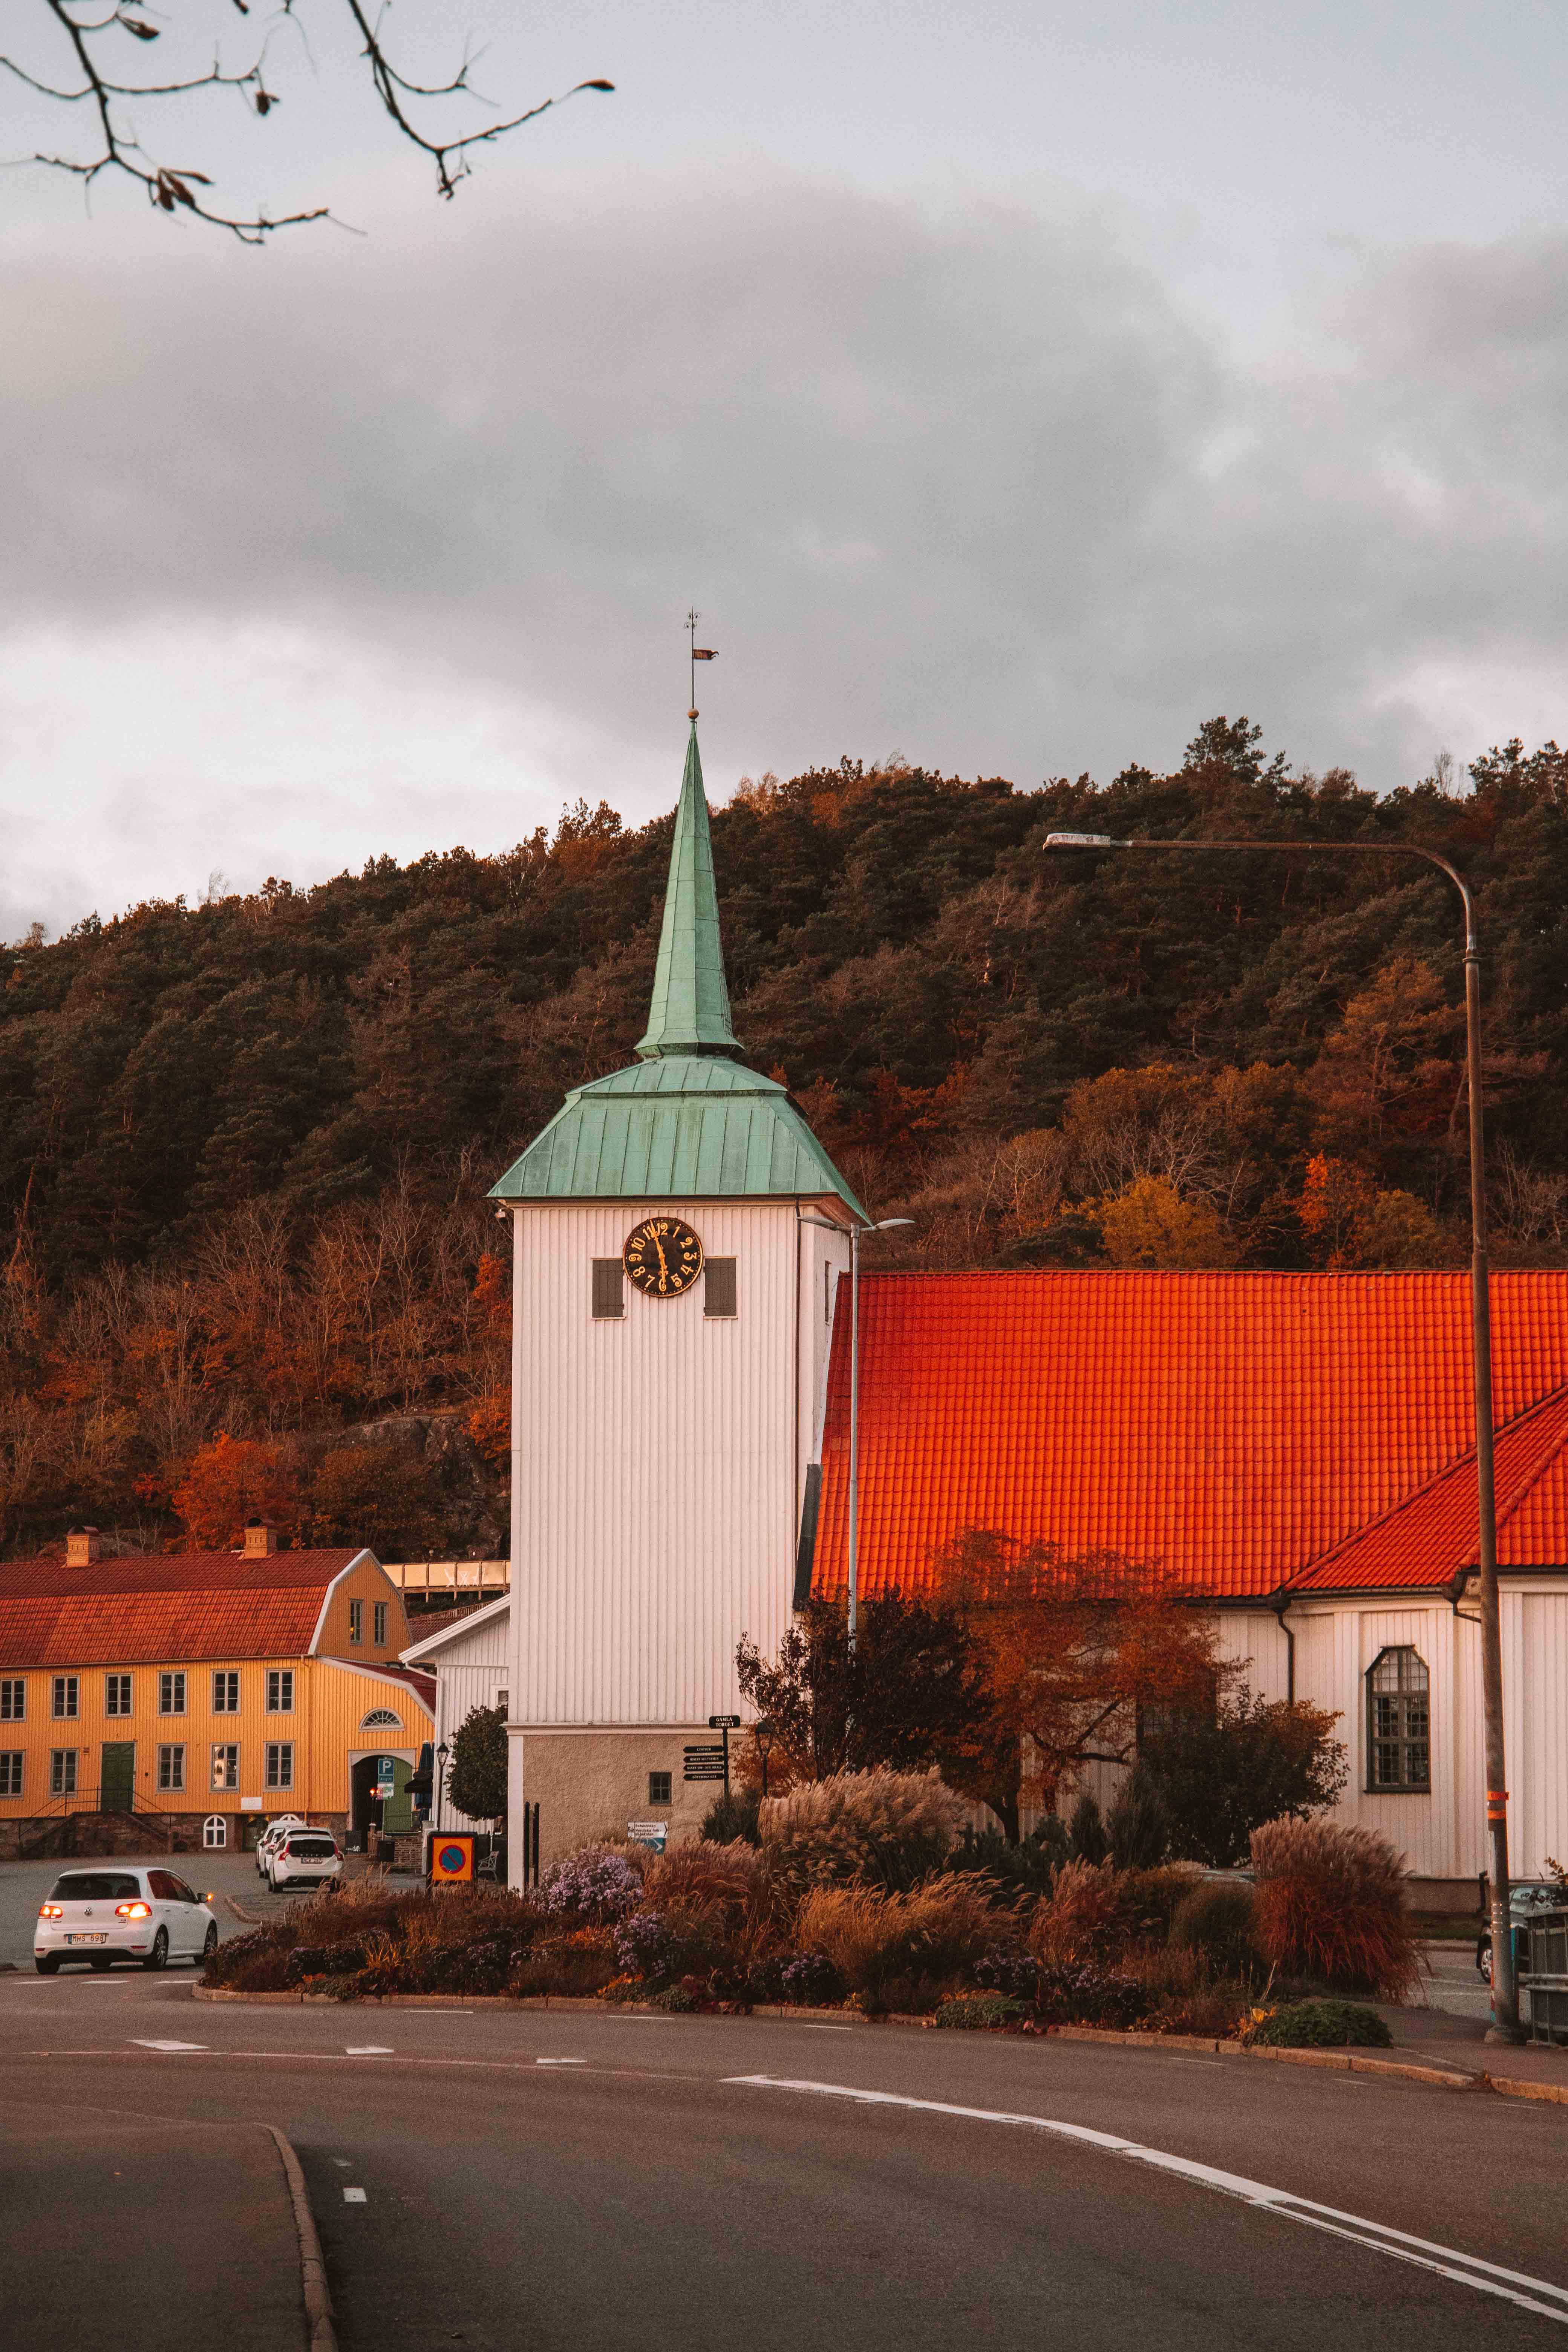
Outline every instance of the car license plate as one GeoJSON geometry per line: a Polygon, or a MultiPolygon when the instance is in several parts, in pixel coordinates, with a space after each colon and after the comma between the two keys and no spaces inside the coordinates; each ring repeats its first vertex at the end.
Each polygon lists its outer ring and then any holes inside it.
{"type": "Polygon", "coordinates": [[[106,1932],[68,1933],[65,1937],[67,1944],[104,1944],[107,1940],[106,1932]]]}

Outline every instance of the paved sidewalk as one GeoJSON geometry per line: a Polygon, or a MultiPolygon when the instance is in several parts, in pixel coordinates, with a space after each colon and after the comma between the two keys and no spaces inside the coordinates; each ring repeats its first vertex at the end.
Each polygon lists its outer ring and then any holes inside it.
{"type": "Polygon", "coordinates": [[[75,2103],[68,2080],[58,2103],[43,2109],[0,2098],[0,2300],[5,2341],[34,2352],[79,2352],[85,2345],[126,2352],[300,2352],[306,2342],[300,2245],[281,2157],[270,2132],[258,2123],[191,2123],[138,2111],[155,2101],[150,2084],[127,2076],[112,2107],[75,2103]]]}
{"type": "Polygon", "coordinates": [[[1504,2079],[1530,2081],[1557,2086],[1568,2099],[1568,2049],[1528,2042],[1521,2047],[1490,2044],[1485,2040],[1490,2015],[1463,2016],[1437,2010],[1379,2005],[1379,2012],[1389,2023],[1398,2053],[1423,2055],[1443,2064],[1504,2079]]]}

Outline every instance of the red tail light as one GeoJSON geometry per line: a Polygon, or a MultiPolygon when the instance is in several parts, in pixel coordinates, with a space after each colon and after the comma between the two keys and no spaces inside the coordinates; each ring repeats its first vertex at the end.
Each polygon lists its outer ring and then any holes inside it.
{"type": "Polygon", "coordinates": [[[151,1907],[146,1902],[138,1900],[116,1905],[115,1916],[131,1919],[143,1919],[151,1916],[151,1907]]]}
{"type": "Polygon", "coordinates": [[[38,1916],[43,1918],[59,1919],[63,1917],[63,1907],[56,1903],[45,1902],[40,1907],[38,1916]]]}

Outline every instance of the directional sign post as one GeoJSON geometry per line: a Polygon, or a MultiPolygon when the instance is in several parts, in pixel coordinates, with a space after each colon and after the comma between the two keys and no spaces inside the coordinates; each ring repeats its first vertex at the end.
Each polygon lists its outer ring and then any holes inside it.
{"type": "Polygon", "coordinates": [[[729,1737],[731,1730],[741,1728],[741,1718],[735,1715],[713,1715],[709,1717],[709,1728],[721,1731],[722,1738],[722,1775],[726,1797],[730,1792],[730,1769],[729,1737]]]}

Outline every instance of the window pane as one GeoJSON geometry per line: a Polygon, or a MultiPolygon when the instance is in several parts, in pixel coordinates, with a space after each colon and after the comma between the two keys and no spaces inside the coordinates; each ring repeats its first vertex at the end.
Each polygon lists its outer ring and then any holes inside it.
{"type": "Polygon", "coordinates": [[[0,1720],[22,1720],[25,1716],[25,1681],[21,1678],[0,1679],[0,1720]]]}
{"type": "Polygon", "coordinates": [[[594,1258],[592,1262],[592,1316],[600,1319],[616,1319],[624,1317],[624,1268],[620,1258],[594,1258]]]}
{"type": "Polygon", "coordinates": [[[23,1792],[23,1751],[7,1751],[0,1754],[0,1796],[19,1797],[23,1792]]]}
{"type": "Polygon", "coordinates": [[[733,1318],[737,1312],[737,1290],[736,1260],[732,1257],[708,1257],[704,1265],[704,1313],[709,1318],[733,1318]]]}

